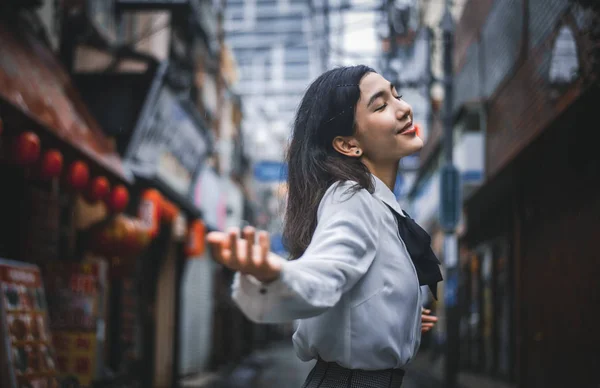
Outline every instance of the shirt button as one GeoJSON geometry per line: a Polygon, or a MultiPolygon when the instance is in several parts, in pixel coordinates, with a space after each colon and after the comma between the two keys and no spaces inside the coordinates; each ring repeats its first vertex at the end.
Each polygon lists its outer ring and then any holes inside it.
{"type": "Polygon", "coordinates": [[[263,294],[263,295],[267,293],[267,289],[263,287],[264,288],[261,288],[259,292],[261,293],[259,294],[263,294]]]}

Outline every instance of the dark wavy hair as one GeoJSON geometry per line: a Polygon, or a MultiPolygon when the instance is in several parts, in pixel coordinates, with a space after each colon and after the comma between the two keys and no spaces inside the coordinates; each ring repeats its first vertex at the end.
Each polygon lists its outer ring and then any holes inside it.
{"type": "Polygon", "coordinates": [[[372,193],[374,189],[372,180],[368,169],[359,159],[342,155],[333,148],[333,139],[338,136],[352,136],[355,132],[355,108],[360,96],[359,84],[364,75],[376,72],[363,64],[358,66],[342,67],[327,71],[316,79],[308,88],[301,102],[295,118],[291,142],[287,153],[288,173],[288,197],[283,230],[284,244],[292,259],[297,259],[304,253],[311,240],[317,224],[317,210],[321,200],[329,186],[338,181],[357,181],[352,190],[366,189],[372,193]]]}

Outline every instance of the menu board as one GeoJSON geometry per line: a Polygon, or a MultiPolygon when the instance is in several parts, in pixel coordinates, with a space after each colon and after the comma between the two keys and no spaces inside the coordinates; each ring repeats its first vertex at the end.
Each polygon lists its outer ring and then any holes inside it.
{"type": "Polygon", "coordinates": [[[0,350],[0,359],[2,370],[0,383],[2,387],[13,388],[58,388],[58,383],[54,352],[48,324],[48,313],[43,285],[39,268],[34,265],[19,262],[0,259],[0,289],[1,293],[0,310],[0,330],[2,346],[0,350]]]}
{"type": "Polygon", "coordinates": [[[106,282],[106,264],[99,260],[80,263],[56,262],[47,264],[47,280],[48,302],[50,314],[50,323],[54,339],[54,347],[56,351],[57,368],[61,377],[76,378],[82,387],[90,386],[92,381],[96,377],[98,364],[102,359],[99,354],[102,350],[103,329],[106,282]]]}

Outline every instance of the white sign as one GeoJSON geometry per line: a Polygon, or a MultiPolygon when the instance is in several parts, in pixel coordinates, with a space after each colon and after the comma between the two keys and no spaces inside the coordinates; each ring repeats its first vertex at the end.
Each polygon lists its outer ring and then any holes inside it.
{"type": "Polygon", "coordinates": [[[549,75],[549,79],[552,84],[561,85],[569,84],[578,78],[579,68],[579,62],[577,50],[577,44],[573,33],[570,27],[564,25],[560,30],[553,47],[549,75]]]}

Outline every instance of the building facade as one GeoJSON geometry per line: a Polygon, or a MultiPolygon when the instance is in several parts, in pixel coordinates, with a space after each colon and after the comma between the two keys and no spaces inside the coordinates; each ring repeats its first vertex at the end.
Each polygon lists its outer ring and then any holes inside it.
{"type": "MultiPolygon", "coordinates": [[[[596,259],[594,229],[600,214],[598,190],[593,177],[598,175],[600,161],[589,140],[593,128],[585,124],[592,118],[599,88],[589,81],[593,75],[588,52],[593,45],[587,33],[591,12],[567,0],[529,0],[499,1],[467,1],[456,27],[454,62],[454,81],[455,93],[454,162],[463,173],[463,220],[459,229],[461,274],[459,283],[460,347],[452,357],[459,357],[462,371],[459,382],[465,384],[473,374],[482,377],[477,386],[494,383],[518,387],[592,386],[599,382],[594,370],[600,360],[592,348],[600,339],[584,309],[600,302],[593,291],[600,266],[596,259]]],[[[433,206],[426,198],[436,193],[425,183],[417,184],[412,195],[415,208],[433,206]]],[[[434,176],[434,162],[422,159],[422,177],[434,176]]],[[[425,154],[435,146],[426,144],[425,154]]]]}

